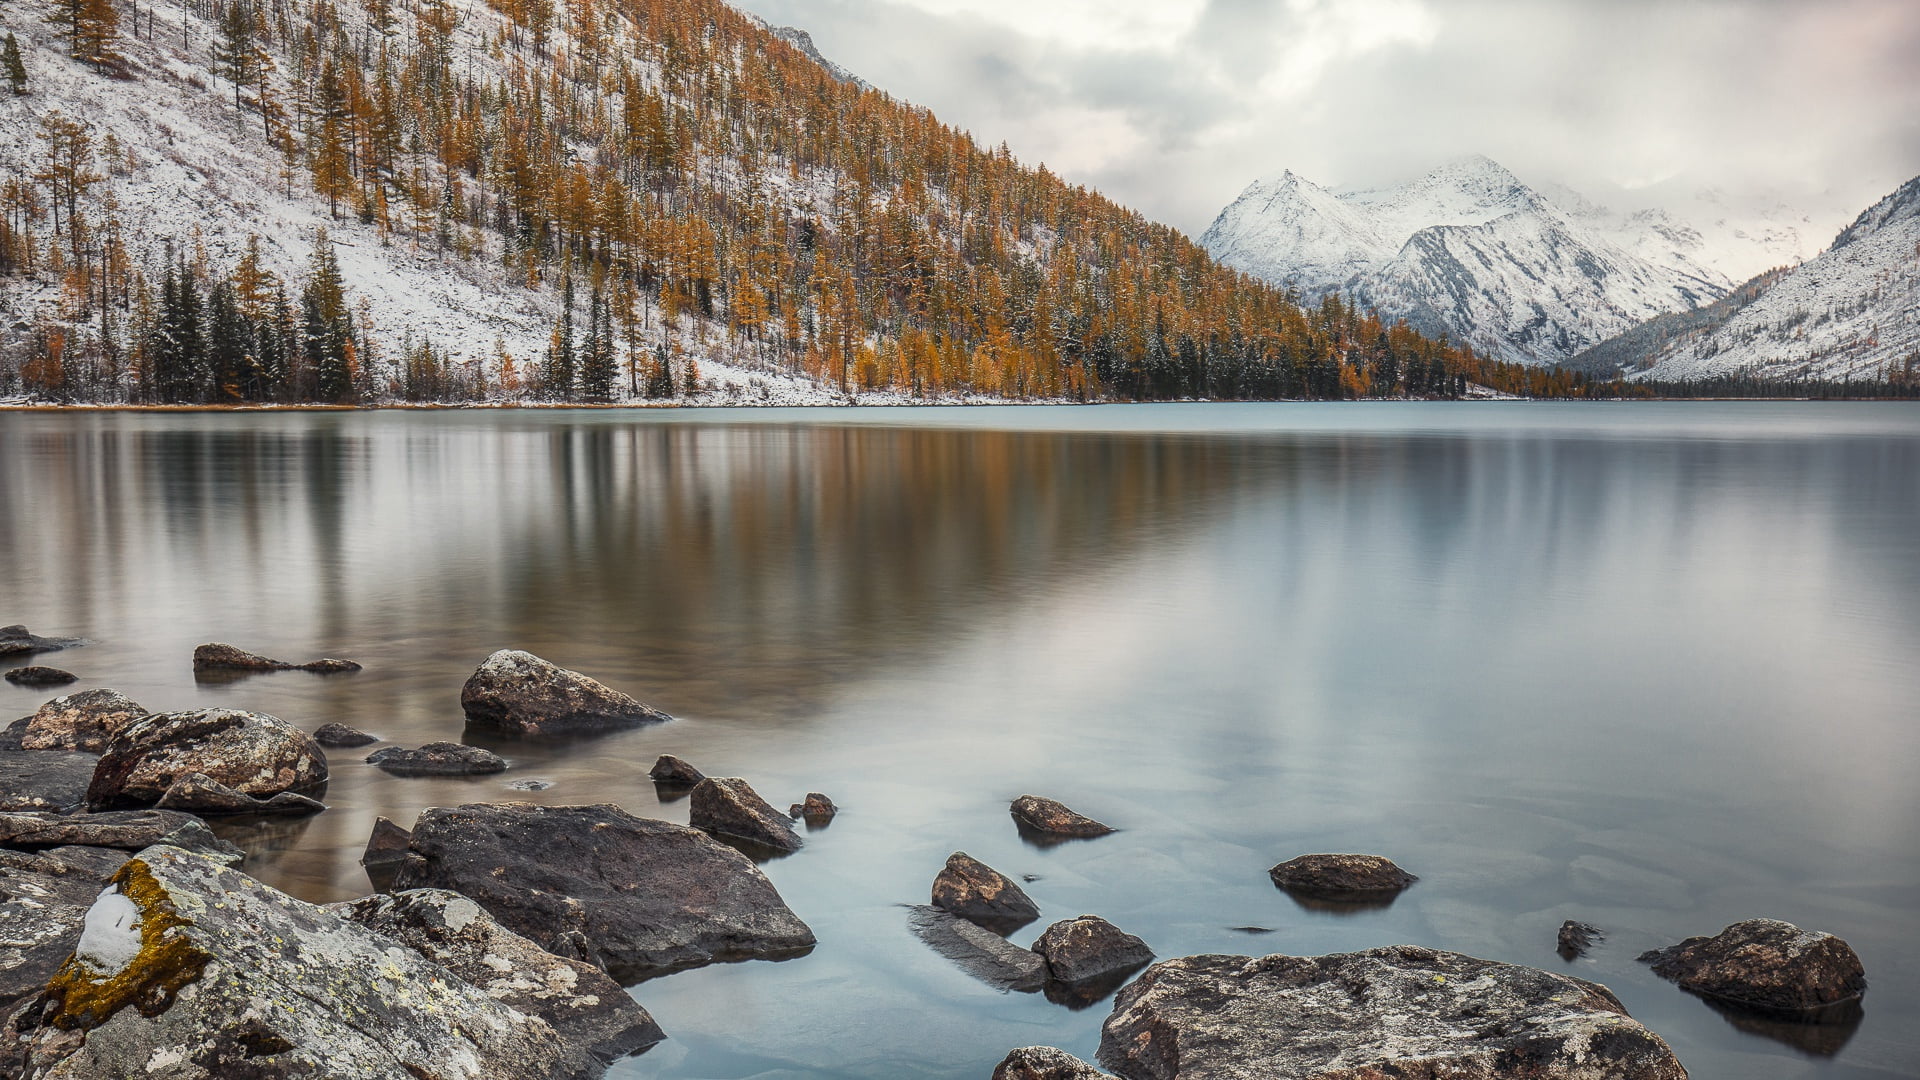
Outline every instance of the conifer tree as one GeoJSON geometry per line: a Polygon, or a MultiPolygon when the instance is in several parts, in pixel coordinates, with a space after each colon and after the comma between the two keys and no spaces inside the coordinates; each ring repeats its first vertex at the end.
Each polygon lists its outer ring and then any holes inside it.
{"type": "Polygon", "coordinates": [[[213,400],[227,402],[255,400],[259,380],[256,373],[252,327],[241,310],[232,283],[221,280],[209,296],[207,323],[208,355],[213,400]]]}
{"type": "Polygon", "coordinates": [[[236,110],[243,108],[241,92],[259,77],[262,65],[260,52],[255,37],[255,13],[250,3],[228,2],[221,12],[218,28],[219,33],[212,47],[213,70],[214,76],[227,78],[233,85],[236,110]]]}
{"type": "Polygon", "coordinates": [[[28,75],[15,36],[9,31],[0,45],[0,68],[4,69],[13,94],[24,95],[28,93],[28,75]]]}
{"type": "Polygon", "coordinates": [[[309,266],[309,276],[302,294],[304,321],[303,351],[314,378],[318,400],[338,404],[350,401],[354,390],[353,352],[351,316],[339,267],[326,231],[318,229],[309,266]]]}
{"type": "Polygon", "coordinates": [[[544,369],[543,390],[550,400],[569,400],[573,397],[575,380],[575,360],[573,334],[574,289],[571,274],[563,276],[561,312],[557,318],[551,335],[547,361],[544,369]]]}
{"type": "Polygon", "coordinates": [[[588,401],[603,402],[611,401],[616,369],[609,307],[602,288],[596,280],[590,296],[588,336],[582,356],[580,379],[581,395],[588,401]]]}

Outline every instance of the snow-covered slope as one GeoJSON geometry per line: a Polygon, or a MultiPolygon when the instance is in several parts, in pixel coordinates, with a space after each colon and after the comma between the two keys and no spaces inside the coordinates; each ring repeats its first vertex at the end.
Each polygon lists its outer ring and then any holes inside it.
{"type": "Polygon", "coordinates": [[[1610,368],[1625,368],[1638,378],[1692,379],[1748,372],[1773,378],[1880,378],[1912,361],[1920,364],[1920,177],[1914,178],[1864,212],[1836,238],[1827,252],[1785,273],[1750,284],[1754,297],[1724,318],[1680,332],[1625,337],[1595,352],[1610,368]]]}
{"type": "Polygon", "coordinates": [[[1574,196],[1565,208],[1482,155],[1455,160],[1403,185],[1333,193],[1291,173],[1252,185],[1218,217],[1201,241],[1220,260],[1277,284],[1293,286],[1309,301],[1336,291],[1429,334],[1446,333],[1497,359],[1536,364],[1555,364],[1652,316],[1707,304],[1728,290],[1731,280],[1698,257],[1705,243],[1696,231],[1661,215],[1635,215],[1623,219],[1574,196]]]}

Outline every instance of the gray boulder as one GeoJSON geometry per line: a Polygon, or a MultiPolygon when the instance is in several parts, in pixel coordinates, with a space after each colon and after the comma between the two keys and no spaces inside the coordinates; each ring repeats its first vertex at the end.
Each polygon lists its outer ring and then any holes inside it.
{"type": "Polygon", "coordinates": [[[705,778],[702,772],[682,759],[670,754],[664,754],[659,756],[649,772],[649,777],[657,784],[692,787],[705,778]]]}
{"type": "Polygon", "coordinates": [[[1011,805],[1010,812],[1020,826],[1044,836],[1066,839],[1095,837],[1113,833],[1111,827],[1077,813],[1055,800],[1029,794],[1018,797],[1011,805]]]}
{"type": "Polygon", "coordinates": [[[183,848],[236,864],[244,858],[243,850],[216,837],[197,816],[173,810],[145,809],[69,815],[42,813],[0,813],[0,848],[31,850],[60,847],[109,848],[133,852],[159,843],[183,848]]]}
{"type": "Polygon", "coordinates": [[[991,1080],[1111,1080],[1109,1074],[1104,1073],[1079,1058],[1053,1047],[1027,1047],[1012,1050],[994,1070],[991,1080]]]}
{"type": "Polygon", "coordinates": [[[1154,954],[1142,939],[1122,931],[1106,920],[1094,915],[1083,915],[1075,919],[1059,921],[1047,928],[1031,948],[1045,959],[1051,978],[1062,983],[1082,983],[1132,971],[1152,961],[1154,954]]]}
{"type": "Polygon", "coordinates": [[[379,737],[364,732],[345,724],[331,722],[322,725],[313,732],[314,740],[324,747],[335,748],[353,748],[372,744],[380,741],[379,737]]]}
{"type": "Polygon", "coordinates": [[[84,639],[44,637],[32,634],[25,625],[16,624],[0,628],[0,659],[29,655],[42,652],[56,651],[86,643],[84,639]]]}
{"type": "Polygon", "coordinates": [[[52,699],[41,706],[30,719],[20,740],[24,749],[84,751],[97,754],[105,751],[115,736],[149,713],[146,709],[125,695],[102,687],[52,699]]]}
{"type": "Polygon", "coordinates": [[[690,798],[689,823],[694,827],[710,833],[742,839],[782,852],[797,851],[803,844],[802,838],[793,830],[789,818],[781,814],[757,794],[746,780],[739,778],[706,777],[693,788],[690,798]]]}
{"type": "Polygon", "coordinates": [[[1244,1080],[1255,1077],[1287,1077],[1293,1080],[1347,1080],[1387,1076],[1460,1080],[1684,1080],[1687,1074],[1663,1039],[1630,1018],[1612,993],[1600,985],[1545,971],[1411,946],[1393,946],[1354,953],[1314,957],[1201,955],[1156,963],[1120,992],[1102,1035],[1099,1062],[1130,1080],[1244,1080]]]}
{"type": "Polygon", "coordinates": [[[0,850],[0,945],[0,1017],[11,1010],[18,1000],[39,991],[73,951],[87,909],[92,905],[106,879],[125,858],[115,853],[103,861],[71,856],[72,848],[34,853],[0,850]]]}
{"type": "Polygon", "coordinates": [[[258,655],[224,643],[207,643],[196,647],[193,656],[193,666],[196,671],[239,671],[244,672],[298,670],[323,674],[349,672],[361,670],[361,664],[348,660],[325,658],[305,663],[295,664],[258,655]]]}
{"type": "Polygon", "coordinates": [[[1046,983],[1047,971],[1044,960],[1032,951],[1020,948],[994,932],[935,907],[915,906],[909,908],[909,926],[918,938],[968,974],[997,989],[1024,992],[1039,991],[1046,983]]]}
{"type": "Polygon", "coordinates": [[[507,803],[429,809],[414,823],[408,856],[395,878],[394,889],[445,888],[471,897],[505,925],[555,954],[597,962],[623,983],[670,971],[720,961],[787,958],[808,951],[816,942],[810,929],[787,907],[769,880],[747,857],[695,829],[631,815],[614,806],[547,806],[507,803]]]}
{"type": "Polygon", "coordinates": [[[963,852],[954,852],[932,885],[931,902],[935,906],[1004,935],[1038,918],[1039,908],[1011,879],[963,852]]]}
{"type": "Polygon", "coordinates": [[[524,735],[563,734],[607,729],[668,720],[672,718],[579,672],[569,671],[524,651],[501,650],[486,658],[462,689],[461,702],[469,723],[507,733],[524,735]]]}
{"type": "Polygon", "coordinates": [[[207,858],[159,846],[129,859],[89,910],[74,955],[52,978],[44,993],[0,1030],[0,1061],[11,1058],[40,1080],[165,1076],[170,1080],[225,1080],[303,1077],[330,1080],[531,1080],[590,1075],[570,1062],[551,1025],[494,1000],[489,994],[391,938],[285,895],[207,858]]]}
{"type": "Polygon", "coordinates": [[[96,755],[85,753],[70,753],[42,750],[0,750],[0,811],[63,811],[83,805],[98,759],[96,755]]]}
{"type": "Polygon", "coordinates": [[[1692,937],[1670,947],[1644,952],[1638,959],[1652,965],[1654,972],[1690,991],[1741,1008],[1810,1023],[1847,1022],[1858,1017],[1858,1004],[1868,985],[1860,958],[1845,941],[1829,933],[1805,930],[1780,920],[1755,919],[1734,923],[1712,937],[1692,937]]]}
{"type": "Polygon", "coordinates": [[[434,742],[415,749],[389,747],[375,752],[366,758],[367,762],[397,775],[472,775],[497,773],[508,769],[507,760],[482,747],[446,742],[434,742]]]}
{"type": "Polygon", "coordinates": [[[1323,901],[1365,903],[1391,899],[1418,879],[1385,857],[1362,854],[1310,854],[1300,856],[1271,868],[1269,874],[1275,885],[1294,895],[1323,901]]]}
{"type": "Polygon", "coordinates": [[[329,774],[325,754],[312,737],[300,729],[268,714],[225,709],[205,709],[196,711],[153,714],[136,721],[113,738],[97,766],[86,800],[94,810],[154,804],[179,777],[196,772],[245,795],[268,798],[283,791],[308,792],[322,788],[329,774]]]}
{"type": "Polygon", "coordinates": [[[46,666],[28,666],[7,671],[4,676],[6,681],[15,685],[32,688],[39,688],[69,684],[78,681],[78,676],[65,670],[46,666]]]}
{"type": "Polygon", "coordinates": [[[290,791],[282,791],[266,799],[259,799],[234,790],[200,773],[191,773],[175,779],[154,805],[158,809],[174,809],[202,815],[263,814],[305,815],[326,810],[325,805],[310,797],[290,791]]]}
{"type": "Polygon", "coordinates": [[[411,840],[411,833],[385,817],[377,817],[361,859],[362,865],[370,867],[393,866],[405,861],[411,840]]]}
{"type": "Polygon", "coordinates": [[[399,941],[485,992],[492,999],[551,1024],[581,1072],[655,1043],[666,1037],[650,1015],[604,972],[590,964],[553,955],[505,927],[468,898],[443,890],[422,889],[369,897],[328,907],[328,911],[399,941]]]}

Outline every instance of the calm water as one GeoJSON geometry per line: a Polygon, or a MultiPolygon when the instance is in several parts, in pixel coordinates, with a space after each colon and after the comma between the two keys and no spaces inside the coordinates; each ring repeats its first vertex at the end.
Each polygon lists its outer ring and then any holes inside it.
{"type": "MultiPolygon", "coordinates": [[[[159,710],[218,704],[266,711],[308,727],[341,720],[409,745],[462,736],[459,685],[489,651],[518,646],[595,675],[681,717],[674,723],[575,745],[498,744],[512,771],[474,780],[394,779],[336,751],[327,814],[238,833],[262,879],[316,902],[368,892],[357,857],[377,813],[408,823],[423,806],[498,799],[618,803],[635,813],[685,821],[685,801],[660,803],[644,771],[662,751],[750,780],[778,806],[820,789],[844,806],[842,817],[767,871],[822,944],[798,961],[713,966],[636,986],[672,1040],[615,1068],[616,1077],[984,1077],[1009,1047],[1048,1042],[1091,1057],[1108,1004],[1080,1011],[977,984],[910,936],[905,915],[955,848],[1033,882],[1044,921],[1098,912],[1172,956],[1196,952],[1319,953],[1408,941],[1578,973],[1606,983],[1703,1078],[1920,1076],[1920,670],[1920,410],[1904,406],[1442,404],[771,411],[224,415],[0,414],[0,621],[98,642],[49,659],[159,710]],[[1863,955],[1872,985],[1857,1029],[1744,1029],[1635,964],[1639,950],[1758,914],[1841,933],[1863,955]],[[1270,886],[1266,867],[1306,851],[1387,853],[1423,879],[1391,907],[1342,916],[1302,908],[1270,886]],[[196,685],[188,656],[209,639],[297,660],[346,655],[368,670],[334,679],[291,673],[196,685]],[[1044,851],[1021,843],[1005,805],[1027,790],[1054,796],[1124,831],[1044,851]],[[1555,927],[1572,916],[1612,931],[1593,957],[1568,965],[1553,953],[1555,927]],[[522,795],[505,784],[535,776],[556,786],[522,795]]],[[[0,719],[28,713],[46,696],[0,683],[0,719]]]]}

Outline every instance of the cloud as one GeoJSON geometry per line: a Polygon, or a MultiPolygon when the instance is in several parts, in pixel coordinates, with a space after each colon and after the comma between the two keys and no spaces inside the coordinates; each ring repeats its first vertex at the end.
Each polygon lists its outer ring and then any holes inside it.
{"type": "Polygon", "coordinates": [[[1904,0],[1419,0],[744,0],[744,6],[775,22],[806,27],[826,54],[899,97],[926,106],[989,145],[1006,141],[1023,160],[1049,167],[1195,234],[1249,181],[1290,168],[1331,185],[1393,183],[1462,153],[1485,152],[1526,177],[1598,192],[1670,179],[1672,187],[1713,185],[1737,194],[1768,193],[1831,215],[1848,217],[1920,170],[1920,6],[1904,0]]]}

